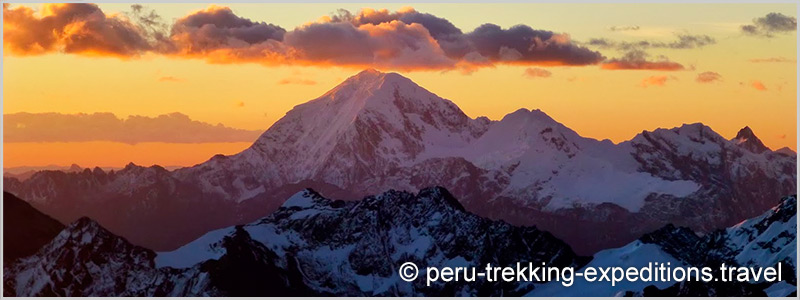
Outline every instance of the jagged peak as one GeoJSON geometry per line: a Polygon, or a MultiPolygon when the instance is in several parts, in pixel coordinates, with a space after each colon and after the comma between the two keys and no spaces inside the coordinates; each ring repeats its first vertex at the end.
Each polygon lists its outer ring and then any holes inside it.
{"type": "MultiPolygon", "coordinates": [[[[410,199],[417,202],[423,202],[428,201],[432,203],[440,203],[447,207],[451,207],[456,210],[461,211],[466,211],[462,205],[446,188],[439,186],[424,188],[420,190],[416,195],[409,192],[391,189],[382,193],[372,196],[368,196],[357,202],[366,203],[376,203],[385,202],[393,205],[400,199],[410,199]]],[[[306,188],[290,197],[280,206],[284,209],[309,209],[319,205],[332,204],[334,201],[325,197],[314,190],[310,188],[306,188]]]]}
{"type": "Polygon", "coordinates": [[[462,204],[445,188],[440,186],[436,186],[434,187],[424,188],[417,193],[417,198],[422,199],[429,199],[440,200],[442,203],[459,211],[466,211],[462,204]]]}
{"type": "Polygon", "coordinates": [[[353,76],[353,77],[357,77],[376,76],[380,76],[385,74],[387,73],[385,73],[373,68],[368,68],[366,69],[365,69],[353,76]]]}
{"type": "Polygon", "coordinates": [[[746,126],[739,131],[733,141],[744,148],[754,153],[762,153],[771,149],[764,145],[760,139],[755,135],[753,131],[749,126],[746,126]]]}
{"type": "Polygon", "coordinates": [[[281,206],[283,208],[298,208],[303,209],[313,207],[315,203],[315,200],[321,199],[325,199],[321,194],[310,188],[305,188],[288,198],[281,206]]]}
{"type": "Polygon", "coordinates": [[[77,164],[73,163],[66,171],[66,173],[75,173],[80,172],[84,170],[82,167],[77,164]]]}
{"type": "Polygon", "coordinates": [[[702,132],[706,130],[711,130],[711,128],[703,123],[699,122],[694,122],[696,123],[685,123],[678,127],[673,128],[674,131],[683,132],[702,132]]]}
{"type": "Polygon", "coordinates": [[[680,126],[668,129],[664,128],[660,128],[650,131],[645,130],[631,140],[634,142],[642,142],[648,136],[657,136],[666,139],[672,139],[676,138],[683,139],[687,139],[692,142],[699,143],[705,143],[706,141],[710,141],[716,143],[726,140],[711,128],[703,123],[697,122],[695,123],[685,123],[680,126]]]}
{"type": "Polygon", "coordinates": [[[68,227],[70,229],[90,229],[93,231],[98,230],[102,228],[97,222],[90,218],[85,216],[83,216],[78,219],[70,224],[68,227]]]}
{"type": "Polygon", "coordinates": [[[787,147],[783,147],[774,151],[777,153],[779,153],[790,156],[796,156],[797,153],[793,150],[787,147]]]}
{"type": "Polygon", "coordinates": [[[337,92],[340,92],[349,88],[357,90],[367,90],[372,91],[380,89],[385,86],[388,86],[387,83],[395,84],[404,84],[412,86],[419,86],[411,80],[397,73],[386,73],[378,71],[374,69],[367,69],[348,78],[326,94],[326,95],[337,92]]]}
{"type": "Polygon", "coordinates": [[[521,108],[508,114],[503,117],[502,121],[510,121],[514,120],[523,121],[528,121],[532,120],[547,123],[557,123],[554,119],[540,109],[535,109],[531,110],[526,108],[521,108]]]}
{"type": "Polygon", "coordinates": [[[143,168],[144,167],[134,164],[136,163],[130,162],[122,169],[127,171],[127,170],[143,168]]]}
{"type": "Polygon", "coordinates": [[[745,126],[745,127],[739,130],[737,134],[736,139],[745,138],[751,138],[755,137],[755,135],[751,128],[749,126],[745,126]]]}

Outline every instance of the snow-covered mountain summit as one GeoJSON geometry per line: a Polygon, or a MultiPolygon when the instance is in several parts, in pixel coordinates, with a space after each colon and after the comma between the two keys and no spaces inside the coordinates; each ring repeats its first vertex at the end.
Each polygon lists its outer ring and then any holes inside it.
{"type": "Polygon", "coordinates": [[[671,222],[705,232],[731,225],[771,208],[772,199],[795,192],[796,157],[782,152],[760,151],[758,139],[751,130],[744,130],[739,138],[728,140],[701,123],[643,132],[630,141],[617,144],[584,137],[539,110],[520,109],[497,121],[467,116],[451,101],[439,97],[399,74],[366,70],[348,79],[318,98],[296,106],[259,137],[249,149],[231,156],[218,155],[201,164],[171,172],[159,167],[144,168],[132,166],[113,173],[100,170],[79,173],[41,172],[22,182],[8,178],[6,187],[66,224],[86,214],[134,242],[160,250],[173,249],[210,230],[256,220],[276,210],[286,199],[301,188],[313,188],[330,197],[353,200],[390,190],[417,190],[433,186],[446,186],[468,211],[520,225],[537,225],[570,243],[582,255],[630,242],[644,233],[671,222]]]}

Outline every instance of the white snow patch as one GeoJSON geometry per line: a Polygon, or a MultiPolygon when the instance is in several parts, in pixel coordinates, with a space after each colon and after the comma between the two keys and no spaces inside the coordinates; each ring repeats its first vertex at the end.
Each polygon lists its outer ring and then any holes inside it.
{"type": "Polygon", "coordinates": [[[225,254],[225,250],[219,247],[219,243],[224,237],[233,233],[235,228],[230,227],[212,231],[189,243],[173,251],[167,252],[159,252],[155,259],[156,267],[186,268],[210,259],[218,259],[225,254]]]}
{"type": "MultiPolygon", "coordinates": [[[[621,267],[625,270],[629,267],[641,268],[657,262],[663,264],[670,263],[670,267],[687,267],[682,262],[662,250],[659,246],[652,244],[644,244],[638,240],[620,248],[606,250],[598,252],[589,264],[576,272],[583,272],[588,267],[600,268],[605,267],[621,267]]],[[[538,286],[526,296],[545,297],[563,296],[578,297],[601,296],[610,297],[626,291],[640,291],[651,284],[661,289],[674,285],[674,281],[666,282],[662,281],[656,282],[648,282],[638,281],[630,282],[626,280],[618,283],[612,287],[610,282],[588,282],[581,277],[575,276],[574,284],[570,287],[564,287],[561,282],[551,282],[538,286]]]]}
{"type": "Polygon", "coordinates": [[[314,202],[312,198],[308,196],[306,191],[301,191],[296,193],[284,202],[285,203],[281,206],[287,208],[302,208],[300,209],[310,208],[314,206],[314,202]]]}

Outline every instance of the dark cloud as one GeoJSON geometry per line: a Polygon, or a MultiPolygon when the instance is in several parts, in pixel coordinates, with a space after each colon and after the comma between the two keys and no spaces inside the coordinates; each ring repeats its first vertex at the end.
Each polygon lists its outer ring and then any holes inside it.
{"type": "Polygon", "coordinates": [[[356,14],[343,10],[325,19],[325,23],[335,24],[349,23],[360,29],[365,25],[378,26],[399,22],[405,24],[419,24],[426,30],[446,56],[457,64],[488,65],[495,63],[509,63],[555,65],[583,65],[596,64],[604,58],[601,54],[579,46],[570,41],[569,36],[544,30],[537,30],[525,25],[518,25],[505,29],[493,24],[483,24],[471,32],[465,33],[447,20],[430,14],[418,12],[410,7],[396,12],[385,10],[364,9],[356,14]]]}
{"type": "Polygon", "coordinates": [[[650,60],[648,54],[641,50],[633,50],[618,58],[614,58],[604,62],[601,66],[602,69],[611,70],[649,70],[672,71],[685,70],[684,66],[678,63],[671,61],[665,57],[661,56],[656,60],[650,60]]]}
{"type": "Polygon", "coordinates": [[[227,127],[221,124],[215,125],[191,120],[188,116],[178,113],[173,113],[156,117],[130,116],[126,119],[121,119],[110,113],[78,114],[43,113],[17,113],[4,115],[4,142],[66,142],[109,141],[133,144],[147,142],[186,143],[221,142],[250,142],[255,140],[261,132],[227,127]]]}
{"type": "Polygon", "coordinates": [[[366,8],[354,14],[346,10],[340,10],[329,18],[329,22],[349,22],[357,27],[366,24],[377,25],[394,21],[398,21],[408,24],[419,24],[423,26],[438,43],[444,52],[451,57],[461,57],[467,54],[470,50],[470,46],[468,41],[464,36],[463,32],[449,21],[431,14],[418,12],[411,8],[405,8],[395,12],[391,12],[385,9],[377,10],[366,8]]]}
{"type": "Polygon", "coordinates": [[[277,83],[281,85],[293,84],[300,85],[316,85],[317,83],[316,81],[308,79],[296,78],[286,78],[279,80],[277,83]]]}
{"type": "Polygon", "coordinates": [[[787,58],[785,57],[771,57],[767,58],[759,58],[751,59],[748,61],[755,63],[795,63],[796,61],[797,60],[787,58]]]}
{"type": "Polygon", "coordinates": [[[644,40],[636,41],[615,41],[604,38],[594,38],[585,43],[587,45],[597,47],[601,49],[614,49],[622,51],[630,51],[636,49],[642,49],[657,48],[668,49],[688,49],[701,48],[708,45],[712,45],[716,43],[716,41],[713,37],[706,35],[677,34],[675,40],[666,42],[662,41],[648,41],[644,40]]]}
{"type": "Polygon", "coordinates": [[[632,26],[612,26],[608,29],[611,31],[636,31],[640,29],[640,26],[634,25],[632,26]]]}
{"type": "Polygon", "coordinates": [[[795,17],[786,15],[779,13],[772,12],[763,17],[753,19],[753,24],[741,25],[741,30],[744,34],[765,37],[772,37],[776,34],[792,32],[796,31],[797,27],[797,21],[795,17]]]}
{"type": "Polygon", "coordinates": [[[477,53],[494,61],[515,62],[522,63],[526,62],[547,65],[585,65],[596,64],[604,58],[600,53],[578,46],[571,41],[568,35],[555,33],[550,31],[536,30],[526,25],[517,25],[507,29],[503,29],[499,26],[485,23],[466,35],[477,53]]]}
{"type": "Polygon", "coordinates": [[[357,27],[349,22],[334,22],[313,23],[297,28],[286,35],[285,44],[296,51],[297,59],[311,64],[324,65],[346,65],[362,67],[370,66],[395,69],[447,69],[455,67],[457,62],[447,56],[421,24],[408,24],[398,21],[387,22],[376,25],[366,24],[357,27]]]}
{"type": "Polygon", "coordinates": [[[88,4],[44,5],[45,17],[36,17],[32,9],[22,6],[12,9],[4,5],[5,44],[15,53],[35,54],[60,51],[69,53],[132,56],[147,52],[183,57],[199,58],[216,63],[255,62],[265,64],[328,65],[393,69],[472,69],[500,64],[543,65],[590,65],[599,63],[605,59],[601,54],[572,42],[567,34],[518,25],[507,28],[492,24],[483,24],[471,32],[464,32],[446,19],[407,8],[396,11],[365,9],[355,13],[344,10],[288,31],[276,25],[240,17],[227,7],[211,6],[178,19],[168,27],[156,13],[139,5],[132,5],[131,12],[124,15],[107,16],[96,5],[88,4]]]}
{"type": "Polygon", "coordinates": [[[527,68],[524,72],[523,76],[530,78],[546,78],[551,76],[553,74],[549,71],[544,69],[538,68],[527,68]]]}
{"type": "Polygon", "coordinates": [[[700,48],[707,45],[715,44],[717,40],[707,35],[702,35],[678,34],[678,40],[672,42],[659,44],[657,43],[650,47],[657,48],[685,49],[700,48]]]}
{"type": "Polygon", "coordinates": [[[709,83],[721,80],[722,76],[718,73],[708,71],[710,72],[705,72],[699,73],[696,79],[697,82],[704,83],[709,83]]]}
{"type": "Polygon", "coordinates": [[[617,43],[609,39],[603,38],[592,38],[585,44],[592,46],[598,47],[603,49],[612,48],[616,47],[617,43]]]}
{"type": "Polygon", "coordinates": [[[262,22],[256,22],[235,15],[231,9],[226,7],[211,6],[205,9],[195,12],[179,19],[173,24],[170,32],[171,52],[183,55],[196,55],[200,56],[211,55],[213,60],[219,60],[223,62],[230,58],[236,58],[244,60],[256,60],[284,56],[286,51],[281,43],[287,31],[279,26],[262,22]]]}
{"type": "Polygon", "coordinates": [[[11,7],[3,3],[4,45],[12,54],[23,55],[40,54],[57,51],[62,52],[96,56],[105,55],[127,57],[139,55],[144,52],[156,49],[156,45],[149,39],[146,30],[131,20],[121,15],[107,15],[94,4],[81,3],[45,4],[42,8],[41,16],[35,14],[34,10],[24,6],[11,7]]]}

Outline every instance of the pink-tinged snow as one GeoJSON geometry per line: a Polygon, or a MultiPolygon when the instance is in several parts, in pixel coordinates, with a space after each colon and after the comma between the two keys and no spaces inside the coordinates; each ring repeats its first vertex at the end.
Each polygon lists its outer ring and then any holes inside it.
{"type": "MultiPolygon", "coordinates": [[[[660,172],[671,176],[652,175],[641,171],[641,165],[634,157],[635,145],[651,143],[641,134],[621,144],[585,138],[538,110],[520,109],[495,122],[483,117],[474,119],[467,117],[452,101],[438,97],[401,75],[367,70],[350,78],[318,98],[296,106],[261,136],[250,149],[224,159],[213,159],[196,167],[178,170],[179,177],[197,180],[206,192],[218,193],[233,201],[241,202],[284,185],[311,179],[355,193],[377,192],[388,189],[411,190],[426,187],[412,185],[407,178],[391,176],[392,172],[417,165],[429,159],[454,157],[463,158],[481,169],[508,175],[509,182],[497,196],[515,199],[518,204],[550,210],[610,202],[633,212],[639,211],[652,193],[684,197],[698,191],[700,185],[693,181],[664,179],[686,179],[675,167],[667,163],[660,172]],[[256,182],[263,185],[247,186],[242,182],[256,182]],[[376,188],[366,192],[365,182],[376,188]],[[233,186],[222,188],[225,182],[233,182],[233,186]]],[[[666,144],[677,156],[714,164],[721,163],[722,148],[736,147],[736,141],[726,140],[702,124],[690,124],[670,129],[658,129],[648,133],[666,144]]],[[[771,162],[767,152],[760,154],[747,152],[730,164],[732,173],[744,176],[755,170],[763,170],[771,176],[792,180],[777,164],[771,162]]],[[[635,153],[639,159],[661,162],[670,160],[661,153],[635,153]]],[[[456,178],[459,174],[447,174],[456,178]]]]}
{"type": "Polygon", "coordinates": [[[222,238],[235,232],[233,228],[224,228],[209,232],[197,239],[173,251],[167,252],[162,252],[158,253],[155,259],[156,267],[160,268],[162,267],[185,268],[191,267],[198,263],[211,259],[218,259],[225,254],[225,250],[221,246],[222,238]]]}
{"type": "MultiPolygon", "coordinates": [[[[564,287],[561,282],[551,282],[538,286],[526,296],[543,297],[557,297],[561,296],[578,297],[605,297],[620,296],[627,291],[640,291],[651,284],[662,289],[673,285],[676,281],[630,281],[624,280],[612,286],[611,282],[603,281],[588,282],[584,278],[575,276],[574,283],[571,287],[564,287]]],[[[632,267],[639,268],[646,267],[651,263],[659,263],[663,264],[670,263],[669,267],[687,267],[684,263],[663,251],[660,247],[654,244],[644,244],[638,240],[620,248],[606,250],[598,252],[590,263],[576,272],[583,272],[589,267],[599,268],[618,267],[625,269],[632,267]]]]}
{"type": "Polygon", "coordinates": [[[492,124],[488,131],[460,154],[480,167],[494,169],[516,165],[511,177],[511,181],[506,190],[509,195],[525,189],[536,189],[538,198],[552,198],[545,208],[552,210],[583,204],[615,203],[633,212],[638,211],[644,204],[644,199],[652,193],[673,195],[679,197],[686,196],[696,191],[700,186],[694,182],[682,180],[674,181],[665,180],[637,170],[637,163],[630,154],[631,149],[629,144],[615,145],[608,141],[599,141],[582,137],[538,110],[530,111],[521,109],[492,124]],[[536,182],[536,187],[529,187],[536,182]]]}

